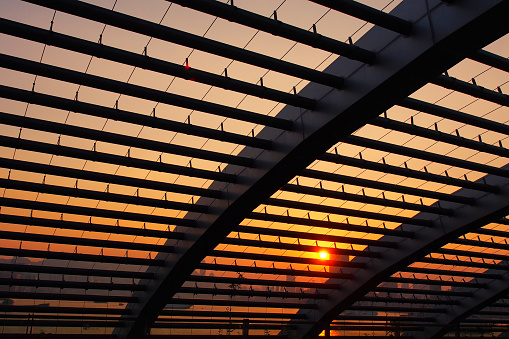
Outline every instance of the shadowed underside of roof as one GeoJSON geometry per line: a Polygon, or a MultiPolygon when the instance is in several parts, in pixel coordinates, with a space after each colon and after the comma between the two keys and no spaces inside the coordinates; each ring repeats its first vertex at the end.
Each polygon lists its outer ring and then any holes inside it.
{"type": "Polygon", "coordinates": [[[4,338],[71,337],[140,338],[144,337],[207,338],[220,336],[310,338],[319,336],[420,338],[506,336],[509,322],[508,281],[509,183],[508,144],[509,82],[507,0],[412,1],[242,0],[131,1],[7,0],[0,3],[0,269],[0,330],[4,338]]]}

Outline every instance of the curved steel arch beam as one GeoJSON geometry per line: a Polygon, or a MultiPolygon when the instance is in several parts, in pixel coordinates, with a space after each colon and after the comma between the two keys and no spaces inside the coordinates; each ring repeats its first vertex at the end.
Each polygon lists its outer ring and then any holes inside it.
{"type": "Polygon", "coordinates": [[[496,301],[505,296],[509,293],[509,272],[503,272],[494,270],[490,270],[485,273],[495,272],[500,275],[500,279],[487,281],[486,288],[481,288],[474,292],[471,297],[467,297],[461,300],[458,305],[449,305],[446,309],[446,313],[438,314],[435,319],[434,326],[425,327],[423,332],[411,333],[412,337],[417,339],[422,338],[442,338],[446,334],[452,330],[462,321],[496,301]]]}
{"type": "MultiPolygon", "coordinates": [[[[154,269],[154,273],[158,278],[147,282],[147,291],[136,294],[141,303],[129,305],[130,310],[137,318],[133,321],[125,320],[126,327],[114,330],[120,338],[140,338],[146,335],[160,312],[204,257],[237,225],[256,207],[342,138],[352,133],[385,110],[424,85],[430,80],[475,51],[502,35],[500,27],[493,27],[493,23],[509,9],[508,3],[500,0],[466,0],[459,2],[458,6],[447,6],[437,0],[404,1],[396,11],[399,16],[416,22],[413,37],[407,37],[376,27],[357,42],[358,46],[377,52],[377,61],[371,66],[343,58],[337,60],[325,71],[347,79],[345,89],[340,91],[316,84],[309,84],[300,94],[320,100],[316,109],[312,111],[287,106],[277,116],[294,121],[294,127],[290,132],[266,128],[258,136],[273,140],[274,149],[263,151],[245,149],[240,155],[255,158],[255,167],[240,170],[229,166],[224,171],[237,174],[238,178],[235,184],[214,183],[211,188],[223,190],[225,199],[209,201],[211,214],[188,216],[196,220],[196,227],[189,230],[175,229],[186,233],[186,238],[175,247],[175,253],[159,256],[167,261],[165,267],[154,269]],[[429,12],[426,5],[428,1],[434,6],[429,12]],[[483,28],[484,35],[473,34],[483,28]]],[[[329,317],[332,312],[344,305],[345,295],[337,295],[333,303],[322,309],[319,317],[310,317],[318,322],[329,317]]],[[[315,325],[305,329],[306,334],[319,333],[319,326],[315,325]]]]}
{"type": "MultiPolygon", "coordinates": [[[[489,176],[488,182],[504,187],[499,194],[490,194],[474,197],[477,199],[476,206],[472,208],[466,206],[449,204],[451,208],[456,210],[453,216],[441,217],[435,222],[438,227],[426,229],[418,233],[415,239],[407,239],[401,242],[397,250],[390,250],[383,254],[382,259],[371,259],[367,269],[354,271],[348,270],[356,279],[342,283],[340,290],[330,293],[329,299],[318,304],[318,311],[311,312],[302,310],[313,324],[298,326],[298,332],[301,338],[310,338],[317,337],[322,330],[332,321],[335,316],[347,308],[386,278],[428,253],[430,249],[437,248],[464,233],[482,226],[505,215],[509,212],[509,182],[501,178],[489,176]]],[[[507,24],[503,24],[503,19],[498,11],[507,11],[509,7],[508,2],[492,2],[487,10],[475,9],[476,4],[471,1],[457,2],[457,6],[444,6],[440,12],[430,12],[425,19],[433,24],[432,29],[435,42],[438,35],[443,35],[442,30],[447,31],[449,27],[435,24],[447,22],[446,17],[458,24],[463,19],[465,24],[433,47],[440,50],[439,45],[446,41],[457,46],[464,43],[468,45],[471,41],[465,41],[471,38],[476,30],[490,31],[498,35],[493,38],[498,38],[509,31],[507,24]]],[[[503,292],[503,283],[494,291],[486,291],[482,294],[488,302],[503,292]]],[[[457,310],[459,319],[462,313],[467,314],[469,310],[457,310]]],[[[473,191],[461,190],[459,194],[473,194],[473,191]]],[[[398,9],[408,8],[405,2],[398,9]]],[[[457,55],[465,52],[457,49],[457,55]]],[[[480,300],[477,305],[485,305],[480,300]]],[[[424,22],[417,22],[415,26],[420,27],[419,23],[424,22]]],[[[360,261],[369,262],[359,257],[360,261]]],[[[466,52],[463,57],[469,56],[466,52]]],[[[421,219],[423,214],[418,214],[421,219]]]]}
{"type": "MultiPolygon", "coordinates": [[[[415,232],[415,237],[405,239],[398,243],[398,248],[384,251],[380,259],[355,258],[354,261],[369,263],[366,269],[354,270],[343,268],[343,272],[351,274],[356,277],[341,284],[339,290],[332,292],[329,296],[328,300],[318,304],[318,315],[314,317],[313,313],[302,310],[314,324],[299,328],[302,338],[316,337],[336,316],[393,274],[403,269],[412,263],[460,236],[499,219],[509,213],[509,180],[488,175],[485,180],[500,187],[500,193],[477,194],[475,207],[463,205],[456,208],[453,215],[439,217],[435,222],[435,228],[423,228],[421,232],[415,232]]],[[[446,314],[437,316],[439,328],[430,327],[425,334],[418,333],[413,337],[432,338],[440,338],[452,326],[466,317],[495,300],[509,291],[509,273],[505,273],[501,280],[496,280],[485,289],[481,289],[470,297],[463,299],[459,305],[449,307],[446,314]]],[[[463,189],[454,194],[472,194],[473,192],[463,189]]],[[[423,213],[417,215],[422,217],[423,213]]]]}

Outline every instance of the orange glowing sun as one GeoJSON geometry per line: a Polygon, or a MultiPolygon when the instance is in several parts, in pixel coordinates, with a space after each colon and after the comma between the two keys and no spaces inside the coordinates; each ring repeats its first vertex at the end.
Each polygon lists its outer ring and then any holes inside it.
{"type": "Polygon", "coordinates": [[[328,257],[328,253],[326,252],[320,252],[319,255],[321,259],[326,259],[328,257]]]}

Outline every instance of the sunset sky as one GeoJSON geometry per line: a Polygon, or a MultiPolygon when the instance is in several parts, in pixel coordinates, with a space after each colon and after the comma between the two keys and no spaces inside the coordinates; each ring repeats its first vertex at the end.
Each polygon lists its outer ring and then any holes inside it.
{"type": "MultiPolygon", "coordinates": [[[[155,250],[165,245],[179,247],[178,235],[162,238],[163,232],[197,234],[184,223],[197,218],[215,197],[207,196],[216,174],[242,175],[246,167],[172,151],[159,151],[166,145],[175,145],[194,150],[204,150],[221,155],[243,155],[248,145],[217,140],[200,135],[197,128],[188,133],[171,130],[166,122],[178,122],[182,129],[189,125],[255,139],[265,126],[144,98],[86,86],[77,81],[67,82],[8,68],[0,59],[0,113],[36,119],[103,132],[100,140],[85,134],[71,135],[59,128],[48,131],[34,129],[0,119],[0,135],[6,139],[0,139],[0,161],[14,160],[82,171],[85,178],[76,177],[75,172],[33,171],[16,169],[5,162],[0,165],[1,214],[39,219],[39,225],[1,221],[0,231],[11,233],[0,240],[0,248],[33,250],[146,259],[167,259],[169,254],[155,250]],[[31,91],[135,114],[141,121],[151,116],[158,123],[149,126],[9,99],[5,87],[31,91]],[[61,146],[60,150],[84,154],[76,156],[24,149],[16,143],[22,140],[61,146]],[[28,188],[22,182],[102,194],[87,197],[28,188]],[[120,246],[76,245],[72,238],[124,242],[120,246]],[[208,172],[191,176],[170,172],[169,165],[208,172]],[[86,172],[121,178],[117,181],[87,179],[86,172]],[[72,222],[74,228],[43,225],[41,220],[72,222]],[[138,141],[108,142],[113,134],[137,138],[138,141]],[[22,235],[54,235],[60,240],[26,238],[22,235]],[[129,229],[163,231],[142,237],[129,229]],[[193,191],[170,190],[168,184],[201,189],[193,191]],[[49,204],[17,206],[12,205],[19,200],[49,204]],[[144,187],[125,183],[132,178],[148,182],[144,187]],[[108,161],[93,161],[98,154],[114,155],[108,161]],[[126,158],[139,160],[140,166],[123,163],[126,158]],[[152,244],[160,247],[136,248],[137,244],[152,244]],[[88,208],[78,213],[67,206],[88,208]],[[114,228],[123,229],[122,234],[108,232],[114,228]],[[91,231],[85,227],[87,223],[98,227],[91,231]]],[[[268,260],[210,255],[203,259],[202,264],[232,265],[338,273],[334,260],[354,261],[355,255],[336,256],[337,249],[364,251],[367,242],[385,237],[383,232],[372,232],[369,228],[400,229],[401,222],[291,207],[273,201],[299,202],[409,218],[418,217],[419,210],[295,192],[283,187],[271,195],[272,203],[261,203],[253,212],[272,215],[365,226],[364,232],[294,223],[270,221],[250,216],[239,224],[246,228],[232,231],[228,238],[218,244],[215,251],[271,255],[268,260]],[[235,243],[234,239],[314,246],[312,251],[283,249],[235,243]],[[318,251],[329,247],[331,262],[324,262],[318,251]],[[282,237],[271,230],[289,231],[282,237]],[[316,240],[315,234],[324,235],[324,240],[316,240]],[[302,262],[291,262],[291,258],[303,258],[302,262]],[[346,236],[352,240],[333,241],[346,236]],[[301,237],[301,232],[312,236],[301,237]]],[[[260,86],[292,94],[301,92],[310,83],[305,80],[68,14],[18,0],[0,0],[0,18],[119,49],[157,61],[171,63],[260,86]]],[[[1,57],[14,57],[155,90],[163,98],[165,92],[275,118],[286,104],[133,66],[128,61],[121,63],[9,35],[0,33],[1,57]]],[[[162,0],[86,0],[87,3],[220,42],[327,73],[327,67],[337,59],[337,55],[162,0]]],[[[234,0],[234,6],[271,18],[307,30],[343,42],[357,42],[374,25],[306,0],[234,0]]],[[[508,164],[508,158],[413,135],[411,129],[401,132],[368,124],[354,132],[355,136],[500,168],[508,164]]],[[[327,153],[474,182],[482,178],[485,173],[354,145],[346,141],[332,145],[327,153]]],[[[508,135],[442,118],[395,105],[382,117],[412,125],[497,146],[509,147],[508,135]]],[[[410,97],[504,124],[508,121],[509,108],[428,83],[410,97]]],[[[315,160],[307,169],[448,194],[458,191],[459,187],[320,160],[315,160]]],[[[427,206],[435,205],[436,199],[298,175],[287,184],[427,206]]],[[[449,76],[493,90],[509,94],[509,74],[467,58],[448,70],[449,76]]],[[[33,265],[140,272],[153,272],[147,265],[35,258],[29,258],[33,265]]],[[[53,306],[123,309],[128,303],[13,298],[16,305],[36,305],[49,303],[53,306]]],[[[232,307],[195,305],[193,311],[243,312],[293,314],[299,309],[232,307]]],[[[252,279],[325,283],[327,278],[281,274],[243,273],[243,278],[252,279]]],[[[138,283],[140,279],[76,276],[68,281],[138,283]]],[[[504,57],[509,55],[509,40],[503,37],[483,49],[504,57]]],[[[388,13],[402,1],[362,0],[365,4],[388,13]]],[[[192,276],[239,277],[237,271],[197,270],[192,276]]],[[[87,291],[83,288],[79,293],[126,297],[131,296],[131,291],[87,291]]],[[[26,263],[26,258],[0,255],[0,263],[26,263]]],[[[81,329],[43,328],[54,333],[77,332],[81,329]]],[[[226,284],[200,283],[200,287],[228,288],[226,284]]],[[[40,276],[50,280],[58,280],[58,275],[45,274],[43,269],[40,276]]],[[[448,244],[448,248],[470,250],[467,245],[448,244]]],[[[190,292],[181,292],[175,298],[195,298],[190,292]]],[[[16,286],[0,286],[1,292],[13,292],[16,286]]],[[[106,326],[87,333],[111,333],[106,326]]],[[[507,226],[492,224],[487,227],[506,231],[507,226]]],[[[183,287],[196,287],[196,280],[188,280],[183,287]]],[[[260,291],[268,288],[262,284],[250,286],[260,291]]],[[[183,329],[171,333],[189,334],[193,330],[183,329]]],[[[49,293],[61,293],[62,289],[48,288],[49,293]]],[[[439,265],[415,263],[415,266],[435,267],[439,265]]],[[[486,251],[506,255],[506,250],[486,251]]],[[[17,330],[3,326],[5,333],[17,330]]],[[[467,238],[477,238],[478,234],[468,234],[467,238]]],[[[238,299],[221,296],[225,300],[238,299]]]]}

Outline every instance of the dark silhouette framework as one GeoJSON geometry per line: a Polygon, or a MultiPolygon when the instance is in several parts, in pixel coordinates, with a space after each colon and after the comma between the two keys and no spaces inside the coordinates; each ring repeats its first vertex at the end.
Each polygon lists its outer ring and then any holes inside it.
{"type": "Polygon", "coordinates": [[[0,264],[0,324],[4,338],[38,338],[46,328],[56,329],[49,337],[87,336],[114,338],[173,337],[263,337],[314,338],[320,335],[432,338],[455,336],[509,335],[507,241],[509,229],[509,153],[501,141],[509,135],[509,126],[497,119],[446,107],[412,94],[430,85],[500,108],[509,107],[509,100],[501,85],[492,90],[447,74],[449,70],[464,60],[496,69],[507,78],[508,59],[484,49],[508,33],[508,0],[404,0],[389,14],[351,0],[313,0],[314,5],[345,13],[374,25],[358,41],[347,43],[278,20],[276,11],[271,18],[215,0],[179,0],[172,3],[339,56],[321,71],[84,2],[73,0],[22,0],[32,5],[233,60],[309,82],[303,89],[287,92],[229,76],[191,67],[150,56],[148,48],[141,54],[108,45],[101,40],[93,42],[49,29],[0,17],[0,34],[266,100],[284,105],[277,115],[271,115],[76,70],[8,54],[0,53],[0,68],[145,101],[201,112],[249,126],[250,132],[213,128],[191,121],[178,121],[159,114],[155,107],[150,114],[122,106],[118,99],[113,107],[58,93],[26,88],[0,83],[1,99],[125,124],[233,145],[240,151],[227,152],[135,135],[123,129],[109,130],[56,121],[43,113],[37,117],[17,112],[0,111],[1,148],[32,156],[0,156],[2,198],[0,264]],[[195,184],[106,171],[107,166],[186,177],[195,184]],[[94,169],[77,168],[71,161],[48,162],[38,155],[97,163],[94,169]],[[399,135],[390,142],[378,134],[362,133],[364,127],[399,135]],[[458,130],[465,126],[478,130],[479,138],[463,137],[458,130]],[[77,139],[94,143],[92,149],[65,140],[77,139]],[[438,123],[456,125],[452,133],[440,130],[438,123]],[[413,122],[419,113],[431,123],[425,126],[413,122]],[[109,208],[98,207],[84,202],[107,201],[109,208]],[[320,261],[314,254],[326,250],[330,258],[320,261]],[[128,151],[122,154],[104,144],[128,151]],[[57,143],[39,136],[50,134],[57,143]],[[392,114],[395,107],[407,115],[392,114]]]}

